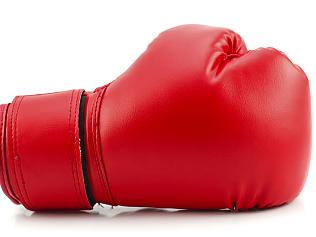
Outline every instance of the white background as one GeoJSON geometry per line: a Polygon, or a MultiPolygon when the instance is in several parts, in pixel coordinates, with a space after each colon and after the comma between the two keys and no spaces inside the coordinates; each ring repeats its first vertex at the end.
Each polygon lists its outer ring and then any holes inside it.
{"type": "MultiPolygon", "coordinates": [[[[231,28],[242,35],[249,49],[272,46],[285,52],[294,62],[302,67],[310,79],[312,102],[315,106],[316,50],[316,38],[315,27],[316,17],[314,1],[227,1],[200,1],[196,0],[188,1],[138,1],[134,0],[126,1],[42,1],[0,1],[0,103],[9,103],[15,95],[40,93],[80,88],[91,90],[114,79],[128,67],[147,46],[150,41],[161,31],[180,24],[195,23],[231,28]]],[[[129,235],[148,236],[177,235],[186,236],[199,235],[218,236],[222,235],[237,236],[275,236],[303,235],[308,233],[312,236],[316,234],[316,161],[312,158],[309,176],[305,187],[299,198],[289,205],[265,211],[236,213],[226,212],[204,212],[126,208],[120,207],[113,209],[107,206],[103,208],[98,207],[91,213],[32,213],[19,206],[13,205],[1,192],[0,197],[0,236],[14,235],[51,236],[90,236],[94,235],[111,236],[129,235]]]]}

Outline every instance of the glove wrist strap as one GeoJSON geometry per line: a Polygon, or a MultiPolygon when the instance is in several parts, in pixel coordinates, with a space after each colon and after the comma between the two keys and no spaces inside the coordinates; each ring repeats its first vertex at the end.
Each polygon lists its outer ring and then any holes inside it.
{"type": "Polygon", "coordinates": [[[20,96],[15,98],[13,102],[6,108],[3,104],[0,108],[0,116],[2,116],[1,136],[2,142],[1,157],[2,177],[1,185],[3,189],[6,189],[6,193],[13,201],[21,203],[27,208],[32,210],[55,209],[91,209],[93,204],[92,198],[87,195],[87,178],[83,169],[85,166],[85,161],[81,156],[81,148],[84,147],[82,134],[80,126],[80,112],[83,117],[83,106],[80,110],[81,104],[85,102],[82,98],[83,90],[74,90],[70,91],[29,96],[20,96]]]}

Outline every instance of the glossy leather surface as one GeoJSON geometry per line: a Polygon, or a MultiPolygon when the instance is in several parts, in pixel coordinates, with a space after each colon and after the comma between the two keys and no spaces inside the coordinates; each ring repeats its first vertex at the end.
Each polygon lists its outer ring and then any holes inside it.
{"type": "MultiPolygon", "coordinates": [[[[147,49],[125,73],[108,85],[98,88],[93,92],[86,92],[85,119],[85,139],[89,180],[95,201],[112,205],[164,207],[204,209],[237,209],[266,208],[290,202],[299,194],[305,182],[309,166],[311,143],[311,119],[309,86],[307,76],[282,53],[272,48],[264,48],[248,51],[239,35],[228,29],[196,25],[184,25],[163,32],[149,45],[147,49]]],[[[22,134],[35,133],[26,141],[20,138],[19,155],[26,188],[37,209],[91,209],[84,197],[84,188],[81,173],[75,183],[71,183],[74,173],[64,166],[64,158],[69,158],[69,151],[75,152],[72,165],[79,170],[78,145],[75,136],[76,127],[68,136],[61,136],[66,130],[67,116],[75,121],[77,105],[72,110],[67,95],[60,100],[48,114],[58,116],[48,117],[43,112],[34,114],[41,107],[46,108],[48,104],[33,104],[29,99],[27,105],[22,102],[20,112],[14,112],[13,105],[8,106],[7,120],[16,117],[22,134]],[[66,194],[58,196],[58,190],[51,189],[58,183],[65,184],[59,189],[66,194]],[[50,142],[64,148],[58,153],[54,152],[50,142]],[[41,172],[45,172],[45,179],[36,179],[35,172],[41,177],[41,172]],[[54,164],[49,162],[61,154],[54,164]],[[78,195],[82,200],[77,202],[78,195]]],[[[10,154],[12,143],[10,136],[11,125],[7,121],[6,150],[7,171],[13,168],[15,154],[10,154]]],[[[11,183],[15,197],[28,208],[32,208],[26,201],[22,201],[24,195],[16,187],[21,186],[8,171],[7,177],[11,183]]],[[[5,119],[5,107],[1,105],[0,111],[5,119]]],[[[54,97],[59,94],[52,94],[48,97],[54,97]]]]}

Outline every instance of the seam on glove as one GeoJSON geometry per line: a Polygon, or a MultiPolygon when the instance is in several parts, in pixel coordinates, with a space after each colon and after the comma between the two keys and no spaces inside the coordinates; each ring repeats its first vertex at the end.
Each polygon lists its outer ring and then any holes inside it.
{"type": "MultiPolygon", "coordinates": [[[[90,131],[92,132],[93,148],[93,153],[91,158],[93,158],[96,164],[98,173],[98,177],[102,187],[102,190],[106,199],[107,202],[107,192],[105,186],[105,185],[102,174],[101,169],[99,163],[97,159],[96,145],[95,138],[94,120],[94,114],[96,106],[97,101],[97,97],[94,97],[93,105],[91,115],[89,119],[90,119],[90,131]]],[[[97,92],[96,95],[98,94],[97,92]]]]}
{"type": "Polygon", "coordinates": [[[25,179],[24,179],[22,170],[21,157],[19,156],[18,147],[18,136],[19,134],[17,126],[18,116],[19,109],[23,99],[24,99],[24,96],[20,96],[22,97],[17,97],[15,101],[14,100],[14,104],[17,104],[16,112],[14,113],[14,106],[12,110],[12,119],[14,122],[12,129],[12,137],[13,141],[12,145],[13,151],[13,156],[15,167],[19,168],[18,169],[18,174],[17,176],[15,171],[15,176],[18,182],[18,186],[21,196],[21,197],[24,201],[24,205],[31,210],[33,206],[29,198],[29,196],[27,192],[25,179]],[[14,120],[13,118],[14,114],[15,115],[14,120]]]}
{"type": "Polygon", "coordinates": [[[78,128],[79,120],[79,111],[80,99],[83,91],[81,90],[77,90],[75,91],[76,95],[75,100],[76,98],[76,103],[74,109],[75,109],[74,114],[74,125],[73,123],[74,129],[74,142],[72,143],[74,148],[73,147],[73,152],[75,160],[75,168],[77,176],[78,185],[80,193],[80,196],[82,203],[84,209],[87,205],[87,194],[84,185],[80,185],[80,184],[84,184],[83,172],[82,167],[80,151],[79,136],[79,126],[78,128]],[[79,175],[82,174],[82,176],[79,175]]]}
{"type": "Polygon", "coordinates": [[[104,169],[101,168],[101,163],[100,159],[102,159],[99,155],[97,147],[98,146],[97,141],[97,129],[99,129],[97,121],[97,114],[98,102],[100,95],[103,92],[101,91],[97,91],[97,92],[94,105],[92,119],[93,120],[92,127],[93,134],[94,150],[94,155],[99,172],[99,177],[100,177],[104,192],[105,196],[107,202],[111,202],[110,198],[109,197],[108,190],[105,178],[104,169]]]}
{"type": "Polygon", "coordinates": [[[94,127],[95,135],[95,144],[97,149],[96,150],[98,161],[100,162],[99,164],[104,175],[103,176],[102,175],[105,186],[110,202],[111,205],[115,206],[117,205],[113,197],[111,192],[109,183],[107,175],[105,163],[103,159],[102,158],[100,144],[99,124],[97,121],[98,117],[99,118],[101,102],[104,95],[109,85],[108,83],[108,85],[103,87],[100,91],[97,97],[96,101],[95,114],[94,112],[95,120],[95,129],[94,127]]]}
{"type": "Polygon", "coordinates": [[[18,192],[17,195],[21,203],[25,204],[28,206],[24,200],[23,196],[22,196],[18,181],[16,167],[15,163],[14,144],[14,110],[16,106],[16,102],[18,98],[17,96],[13,101],[12,103],[12,107],[10,115],[10,121],[11,139],[11,145],[10,149],[12,153],[11,152],[12,157],[11,158],[13,162],[13,166],[12,171],[15,179],[16,185],[16,191],[18,192]]]}
{"type": "MultiPolygon", "coordinates": [[[[78,188],[79,181],[77,168],[76,165],[76,160],[75,153],[72,149],[72,151],[70,154],[70,165],[72,172],[74,184],[76,192],[77,201],[78,201],[80,206],[84,206],[83,203],[82,197],[80,194],[80,187],[78,188]],[[77,180],[76,178],[77,175],[77,180]]],[[[70,141],[73,139],[71,139],[73,136],[71,122],[72,119],[71,119],[73,103],[73,99],[75,91],[74,89],[71,94],[70,102],[69,107],[68,127],[69,129],[70,141]]],[[[72,142],[70,142],[70,145],[74,143],[72,142]]],[[[75,136],[74,134],[74,138],[75,140],[75,136]]],[[[75,147],[74,144],[73,147],[75,147]]]]}

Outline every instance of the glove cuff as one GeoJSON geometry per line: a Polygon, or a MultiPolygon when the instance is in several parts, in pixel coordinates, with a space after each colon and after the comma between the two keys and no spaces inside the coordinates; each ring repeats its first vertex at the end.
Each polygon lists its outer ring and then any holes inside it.
{"type": "Polygon", "coordinates": [[[1,186],[4,192],[13,202],[22,204],[27,208],[31,210],[60,209],[91,209],[93,204],[89,200],[86,190],[84,167],[82,160],[80,147],[79,118],[80,106],[83,90],[73,90],[64,92],[27,96],[20,96],[15,98],[11,105],[0,105],[0,136],[1,142],[0,147],[0,162],[1,160],[0,178],[1,186]]]}

